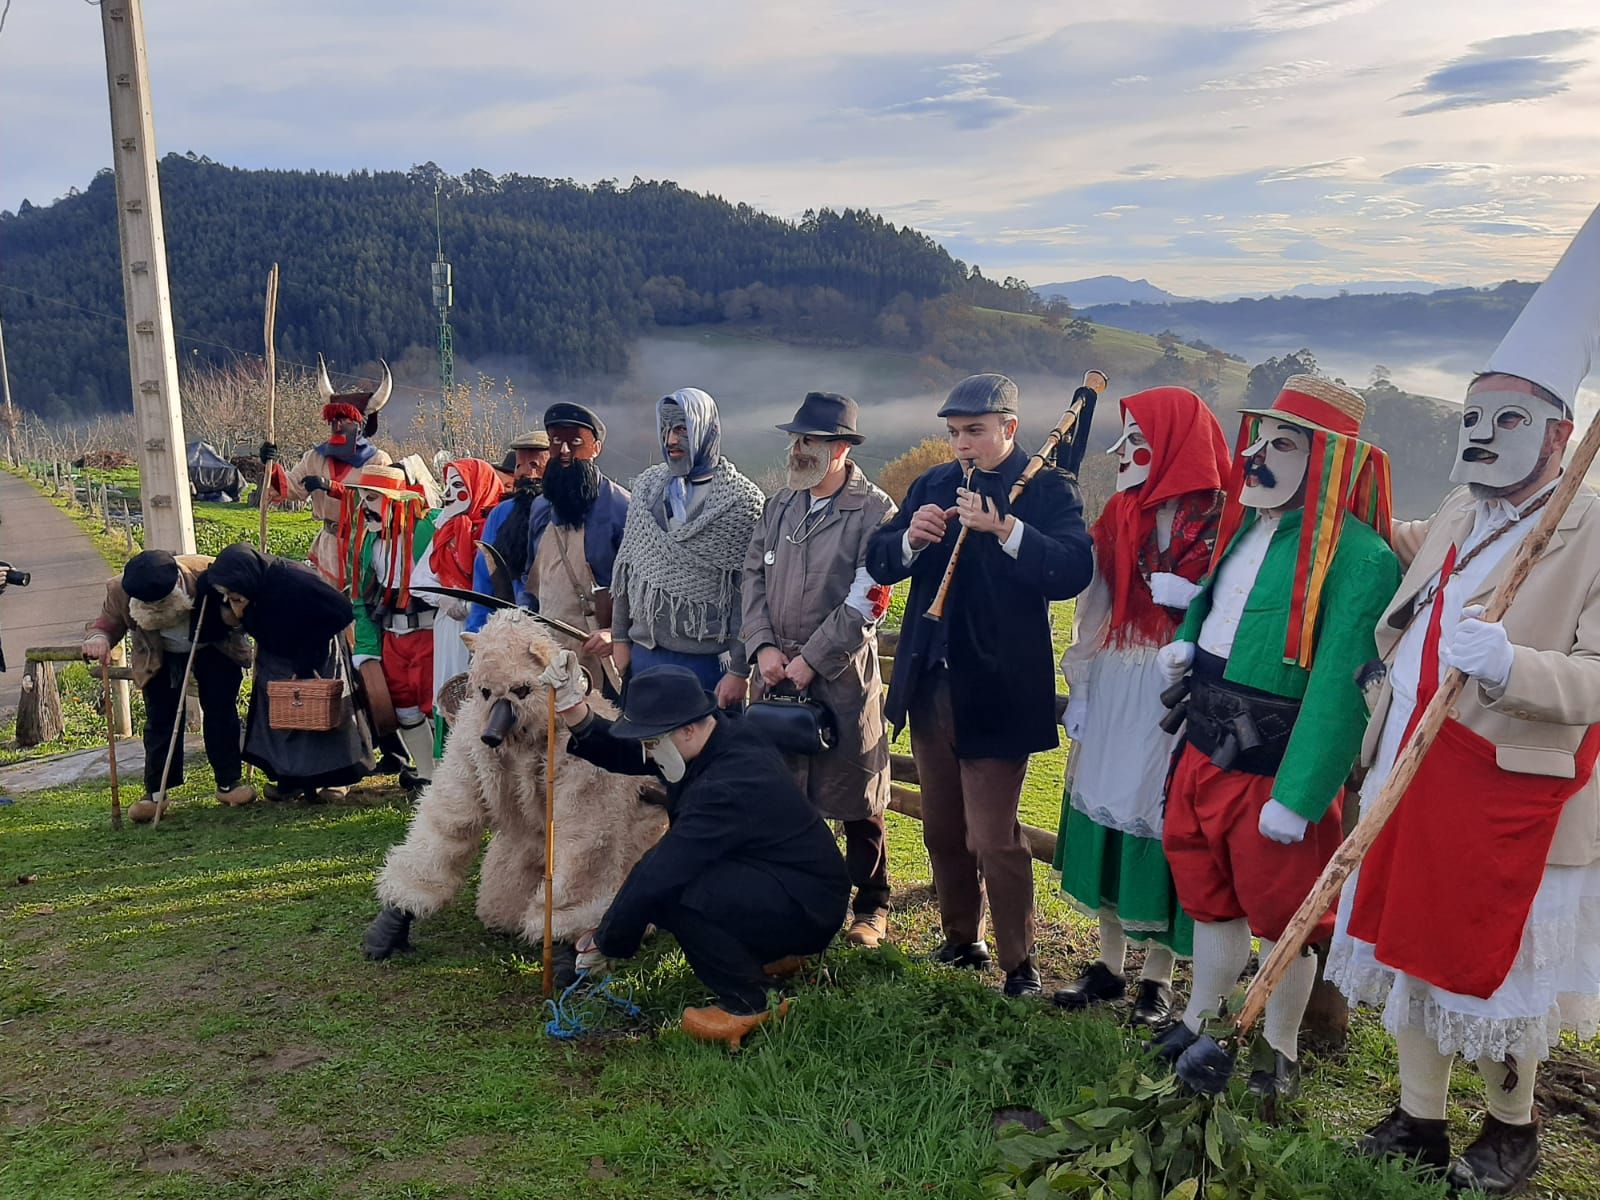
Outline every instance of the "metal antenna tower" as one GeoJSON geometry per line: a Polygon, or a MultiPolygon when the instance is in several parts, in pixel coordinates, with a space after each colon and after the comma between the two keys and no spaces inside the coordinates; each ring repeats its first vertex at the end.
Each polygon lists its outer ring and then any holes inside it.
{"type": "Polygon", "coordinates": [[[432,265],[431,276],[433,304],[439,315],[438,347],[441,390],[440,427],[441,441],[445,448],[454,451],[454,447],[448,445],[446,413],[455,384],[455,369],[452,331],[448,315],[453,304],[452,267],[444,257],[442,243],[442,221],[440,203],[441,185],[436,182],[435,193],[437,256],[432,265]]]}

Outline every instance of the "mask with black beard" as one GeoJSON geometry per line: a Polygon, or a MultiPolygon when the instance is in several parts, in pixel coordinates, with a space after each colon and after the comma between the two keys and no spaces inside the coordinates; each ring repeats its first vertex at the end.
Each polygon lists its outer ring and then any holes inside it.
{"type": "Polygon", "coordinates": [[[542,481],[544,495],[551,504],[556,524],[565,527],[576,527],[584,524],[590,511],[598,497],[600,488],[600,473],[594,460],[575,460],[565,465],[558,459],[553,459],[548,466],[542,481]]]}

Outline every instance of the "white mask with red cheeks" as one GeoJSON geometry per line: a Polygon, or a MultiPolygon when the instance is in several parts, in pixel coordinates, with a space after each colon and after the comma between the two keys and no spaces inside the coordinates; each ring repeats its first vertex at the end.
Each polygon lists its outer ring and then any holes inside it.
{"type": "Polygon", "coordinates": [[[471,501],[470,491],[458,472],[451,468],[446,470],[444,488],[444,502],[440,511],[439,524],[468,511],[471,501]]]}
{"type": "Polygon", "coordinates": [[[1120,456],[1115,491],[1120,492],[1127,491],[1142,485],[1149,477],[1153,456],[1148,440],[1131,413],[1125,411],[1123,415],[1123,434],[1107,451],[1120,456]]]}

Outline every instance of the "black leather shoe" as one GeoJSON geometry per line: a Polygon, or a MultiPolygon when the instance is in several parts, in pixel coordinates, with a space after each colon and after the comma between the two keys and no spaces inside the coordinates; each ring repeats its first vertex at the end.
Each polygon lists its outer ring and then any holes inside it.
{"type": "Polygon", "coordinates": [[[1155,1034],[1150,1041],[1151,1050],[1160,1060],[1170,1065],[1175,1065],[1184,1052],[1197,1040],[1198,1035],[1190,1030],[1180,1018],[1155,1034]]]}
{"type": "Polygon", "coordinates": [[[577,955],[575,944],[570,942],[554,941],[552,948],[552,987],[558,991],[563,990],[576,981],[577,975],[576,961],[577,955]]]}
{"type": "Polygon", "coordinates": [[[1131,1026],[1155,1029],[1164,1026],[1172,1017],[1174,994],[1169,984],[1151,980],[1139,980],[1129,1020],[1131,1026]]]}
{"type": "Polygon", "coordinates": [[[1300,1069],[1297,1061],[1289,1059],[1279,1051],[1271,1051],[1270,1065],[1262,1064],[1252,1071],[1248,1083],[1250,1093],[1264,1100],[1283,1102],[1291,1101],[1300,1094],[1300,1069]]]}
{"type": "Polygon", "coordinates": [[[933,961],[942,965],[972,968],[978,970],[987,968],[991,960],[990,952],[983,940],[967,943],[961,943],[946,940],[934,953],[932,957],[933,961]]]}
{"type": "Polygon", "coordinates": [[[1007,997],[1035,996],[1042,993],[1042,980],[1040,974],[1030,956],[1006,973],[1003,991],[1007,997]]]}
{"type": "Polygon", "coordinates": [[[1539,1163],[1538,1138],[1540,1126],[1538,1120],[1524,1125],[1510,1125],[1486,1115],[1481,1133],[1449,1167],[1448,1181],[1452,1188],[1461,1191],[1474,1190],[1490,1196],[1510,1196],[1520,1193],[1531,1180],[1539,1163]]]}
{"type": "Polygon", "coordinates": [[[1081,1011],[1095,1005],[1121,1000],[1127,991],[1124,976],[1112,972],[1103,962],[1097,960],[1089,965],[1079,978],[1052,995],[1052,1002],[1055,1006],[1071,1011],[1081,1011]]]}
{"type": "Polygon", "coordinates": [[[1357,1145],[1358,1151],[1367,1157],[1413,1159],[1421,1166],[1442,1172],[1451,1165],[1447,1120],[1415,1118],[1397,1106],[1390,1114],[1367,1131],[1357,1145]]]}

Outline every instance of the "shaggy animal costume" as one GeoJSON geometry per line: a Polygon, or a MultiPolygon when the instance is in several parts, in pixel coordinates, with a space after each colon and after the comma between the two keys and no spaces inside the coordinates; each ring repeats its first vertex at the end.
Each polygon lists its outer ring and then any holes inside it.
{"type": "MultiPolygon", "coordinates": [[[[496,613],[474,638],[469,687],[432,785],[422,793],[405,841],[391,850],[377,880],[376,893],[387,909],[426,919],[455,897],[480,851],[485,830],[492,834],[483,858],[476,910],[484,925],[538,942],[543,938],[547,690],[537,679],[560,647],[533,616],[513,609],[496,613]],[[517,722],[500,746],[492,748],[480,740],[495,705],[505,699],[514,706],[517,722]]],[[[608,773],[563,749],[557,762],[554,939],[565,944],[596,928],[628,872],[666,829],[665,810],[645,800],[651,783],[608,773]]],[[[589,704],[609,719],[616,711],[596,695],[589,704]]]]}

